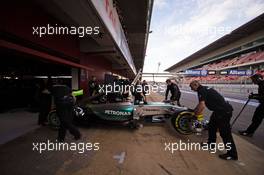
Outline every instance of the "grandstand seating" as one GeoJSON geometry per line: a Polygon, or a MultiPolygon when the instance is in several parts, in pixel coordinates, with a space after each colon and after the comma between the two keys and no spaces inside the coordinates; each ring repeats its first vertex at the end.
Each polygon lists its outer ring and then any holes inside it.
{"type": "MultiPolygon", "coordinates": [[[[215,62],[208,64],[202,66],[202,67],[195,69],[198,70],[216,70],[230,67],[231,66],[235,66],[240,67],[238,66],[246,63],[250,63],[263,60],[264,62],[264,51],[260,52],[254,52],[237,57],[229,59],[218,61],[220,62],[215,62]]],[[[189,83],[194,80],[198,80],[204,83],[219,83],[236,82],[238,83],[242,81],[249,81],[248,76],[240,76],[220,75],[206,75],[208,76],[196,77],[184,77],[183,82],[184,83],[189,83]]],[[[260,71],[257,71],[257,73],[259,73],[263,75],[264,77],[264,70],[260,71]]]]}
{"type": "Polygon", "coordinates": [[[244,55],[240,57],[236,57],[231,59],[221,60],[220,62],[216,63],[212,63],[202,66],[201,70],[202,69],[209,70],[215,70],[219,69],[236,65],[238,66],[242,64],[255,62],[258,61],[264,60],[264,52],[259,52],[255,53],[251,53],[246,55],[244,55]]]}
{"type": "Polygon", "coordinates": [[[264,78],[264,70],[260,70],[256,71],[257,74],[261,74],[264,78]]]}
{"type": "Polygon", "coordinates": [[[197,80],[203,83],[226,83],[227,81],[232,82],[240,82],[249,78],[246,76],[236,76],[214,75],[207,75],[209,76],[201,77],[185,77],[182,81],[182,82],[187,84],[188,83],[189,83],[194,80],[197,80]]]}

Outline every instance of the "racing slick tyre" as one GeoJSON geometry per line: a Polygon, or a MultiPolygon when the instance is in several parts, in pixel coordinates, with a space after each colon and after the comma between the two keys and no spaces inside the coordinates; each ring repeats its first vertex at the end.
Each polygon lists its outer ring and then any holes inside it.
{"type": "Polygon", "coordinates": [[[48,115],[48,122],[49,126],[53,129],[57,129],[55,130],[59,129],[60,123],[59,119],[57,115],[56,110],[52,110],[48,115]]]}
{"type": "Polygon", "coordinates": [[[193,127],[194,117],[192,112],[184,111],[185,112],[181,112],[171,118],[171,122],[176,131],[180,133],[181,134],[188,135],[193,133],[193,127]]]}

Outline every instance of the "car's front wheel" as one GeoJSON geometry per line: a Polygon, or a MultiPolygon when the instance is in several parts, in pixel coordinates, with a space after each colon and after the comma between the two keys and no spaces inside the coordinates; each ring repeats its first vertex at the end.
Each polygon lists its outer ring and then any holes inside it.
{"type": "Polygon", "coordinates": [[[188,135],[193,133],[193,125],[194,119],[193,112],[185,111],[178,113],[177,115],[172,117],[171,120],[171,122],[176,131],[180,133],[181,134],[183,134],[188,135]]]}

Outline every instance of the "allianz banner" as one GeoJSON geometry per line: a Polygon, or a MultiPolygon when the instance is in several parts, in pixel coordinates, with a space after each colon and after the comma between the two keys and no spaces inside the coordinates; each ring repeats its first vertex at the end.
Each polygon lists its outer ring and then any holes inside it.
{"type": "Polygon", "coordinates": [[[207,70],[186,70],[184,74],[186,75],[195,76],[207,76],[208,72],[207,70]]]}
{"type": "Polygon", "coordinates": [[[249,76],[253,75],[253,71],[251,70],[229,70],[228,73],[228,75],[239,76],[249,76]]]}

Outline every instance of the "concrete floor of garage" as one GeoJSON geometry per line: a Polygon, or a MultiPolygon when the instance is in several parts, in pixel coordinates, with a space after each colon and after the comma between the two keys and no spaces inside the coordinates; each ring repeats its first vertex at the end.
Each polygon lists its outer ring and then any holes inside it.
{"type": "Polygon", "coordinates": [[[25,134],[30,131],[34,130],[34,129],[38,128],[37,122],[38,118],[38,113],[27,112],[25,109],[18,109],[10,111],[4,113],[0,113],[0,145],[1,145],[10,141],[16,138],[25,134]]]}
{"type": "MultiPolygon", "coordinates": [[[[235,135],[234,138],[237,145],[239,156],[239,161],[225,161],[218,158],[219,150],[216,154],[212,154],[207,151],[176,151],[173,153],[165,150],[165,143],[194,142],[200,142],[206,140],[206,133],[202,136],[193,135],[187,136],[181,135],[174,131],[169,122],[158,124],[147,124],[138,130],[132,130],[126,127],[120,126],[110,126],[98,124],[88,127],[79,128],[83,136],[77,143],[100,143],[100,149],[97,151],[85,151],[83,154],[76,151],[44,151],[41,155],[38,151],[33,151],[33,143],[40,142],[47,142],[47,139],[55,141],[58,132],[47,127],[42,127],[34,130],[18,138],[0,146],[0,175],[8,174],[43,175],[51,174],[62,175],[85,175],[89,174],[96,175],[114,175],[118,174],[131,175],[172,175],[176,174],[189,175],[212,175],[241,175],[245,174],[264,175],[264,151],[256,146],[235,135]],[[120,155],[122,159],[114,159],[120,155]]],[[[150,101],[160,101],[162,97],[156,94],[152,94],[149,98],[150,101]]],[[[75,142],[71,136],[67,134],[66,143],[75,142]]]]}

